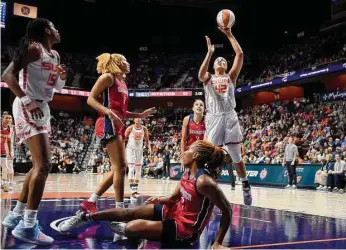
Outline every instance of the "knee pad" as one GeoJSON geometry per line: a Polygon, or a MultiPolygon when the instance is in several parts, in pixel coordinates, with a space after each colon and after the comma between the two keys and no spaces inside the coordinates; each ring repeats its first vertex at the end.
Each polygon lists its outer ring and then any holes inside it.
{"type": "Polygon", "coordinates": [[[13,160],[7,160],[7,168],[8,172],[6,173],[10,174],[13,174],[14,172],[13,164],[13,160]]]}
{"type": "Polygon", "coordinates": [[[226,149],[230,156],[231,156],[233,163],[238,163],[242,161],[241,150],[241,144],[228,144],[227,146],[226,144],[226,149]]]}
{"type": "Polygon", "coordinates": [[[129,164],[128,167],[129,168],[128,175],[128,179],[130,180],[135,179],[135,168],[134,164],[129,164]]]}
{"type": "Polygon", "coordinates": [[[134,179],[138,181],[140,180],[141,176],[141,167],[143,166],[139,165],[136,165],[135,168],[135,178],[134,179]]]}

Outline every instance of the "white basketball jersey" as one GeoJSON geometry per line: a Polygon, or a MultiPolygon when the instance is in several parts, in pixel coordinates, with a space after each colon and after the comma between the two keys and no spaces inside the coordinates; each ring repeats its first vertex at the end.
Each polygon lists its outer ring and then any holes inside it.
{"type": "Polygon", "coordinates": [[[132,126],[132,129],[129,135],[129,139],[127,145],[127,147],[134,149],[142,149],[143,147],[144,133],[144,129],[142,125],[140,128],[136,128],[135,126],[132,126]]]}
{"type": "Polygon", "coordinates": [[[50,101],[53,99],[54,87],[59,76],[57,69],[60,59],[59,55],[56,51],[52,50],[50,55],[40,44],[41,50],[41,58],[38,60],[29,64],[19,72],[19,84],[24,93],[28,96],[33,100],[50,101]]]}
{"type": "Polygon", "coordinates": [[[235,97],[234,92],[234,86],[228,74],[222,75],[212,75],[209,81],[204,85],[206,110],[208,114],[213,114],[222,113],[231,111],[235,109],[236,105],[235,97]]]}

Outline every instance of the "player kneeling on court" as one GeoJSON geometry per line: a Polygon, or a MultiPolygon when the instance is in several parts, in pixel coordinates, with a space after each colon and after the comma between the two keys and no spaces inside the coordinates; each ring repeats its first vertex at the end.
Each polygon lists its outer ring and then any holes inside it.
{"type": "Polygon", "coordinates": [[[216,147],[207,141],[201,140],[194,143],[184,152],[182,162],[188,170],[184,174],[174,192],[170,195],[166,197],[153,197],[148,199],[145,205],[132,209],[117,208],[93,213],[82,213],[72,217],[60,223],[58,227],[60,232],[65,233],[77,227],[81,227],[91,221],[112,221],[110,225],[111,229],[116,233],[131,238],[142,238],[150,240],[159,240],[163,243],[162,248],[186,248],[191,247],[198,238],[208,223],[212,214],[214,205],[220,208],[222,215],[218,233],[213,248],[224,248],[221,244],[230,225],[232,213],[231,206],[224,194],[218,186],[216,180],[220,172],[225,160],[225,153],[222,148],[216,147]],[[124,223],[120,221],[126,221],[129,223],[124,223]]]}

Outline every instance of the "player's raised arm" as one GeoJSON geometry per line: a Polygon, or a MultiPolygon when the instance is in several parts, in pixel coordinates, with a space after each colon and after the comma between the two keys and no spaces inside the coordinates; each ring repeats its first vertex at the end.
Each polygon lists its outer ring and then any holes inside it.
{"type": "Polygon", "coordinates": [[[205,83],[209,80],[210,76],[208,69],[210,61],[215,49],[214,45],[212,45],[210,40],[209,37],[206,36],[206,38],[208,50],[207,54],[200,68],[198,75],[199,80],[205,83]]]}
{"type": "Polygon", "coordinates": [[[220,221],[219,229],[214,242],[212,249],[218,249],[223,248],[222,243],[229,227],[230,227],[232,214],[232,209],[230,204],[224,194],[218,186],[214,179],[210,176],[204,175],[197,179],[197,189],[200,194],[206,197],[216,206],[221,210],[222,214],[220,221]]]}
{"type": "Polygon", "coordinates": [[[228,74],[229,74],[234,85],[236,86],[236,81],[242,68],[243,64],[243,60],[244,56],[243,51],[241,47],[234,36],[233,35],[230,29],[220,28],[219,26],[219,30],[221,31],[227,36],[231,43],[232,47],[235,52],[236,55],[235,56],[232,67],[228,74]]]}

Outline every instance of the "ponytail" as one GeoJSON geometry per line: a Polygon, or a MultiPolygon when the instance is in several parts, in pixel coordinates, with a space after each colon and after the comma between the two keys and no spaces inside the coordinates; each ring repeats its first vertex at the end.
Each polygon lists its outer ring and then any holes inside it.
{"type": "Polygon", "coordinates": [[[207,170],[211,175],[214,178],[218,178],[221,172],[221,168],[224,163],[225,163],[226,159],[226,154],[224,150],[222,148],[215,146],[209,142],[205,141],[206,140],[202,140],[197,142],[197,146],[196,144],[198,156],[196,161],[199,168],[203,168],[207,170]]]}

